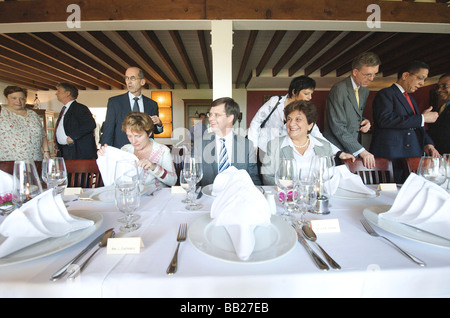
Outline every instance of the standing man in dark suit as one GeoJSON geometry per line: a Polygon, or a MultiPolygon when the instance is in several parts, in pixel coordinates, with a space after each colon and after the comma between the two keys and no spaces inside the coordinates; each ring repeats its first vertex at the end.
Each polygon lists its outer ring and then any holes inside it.
{"type": "Polygon", "coordinates": [[[438,112],[439,116],[435,123],[429,125],[429,129],[428,132],[434,143],[435,147],[439,152],[441,154],[450,153],[450,73],[446,73],[440,77],[437,86],[437,93],[439,98],[438,105],[435,110],[438,112]]]}
{"type": "Polygon", "coordinates": [[[205,133],[202,140],[202,155],[203,177],[201,181],[201,186],[212,184],[216,176],[231,166],[235,166],[238,169],[246,170],[255,184],[260,186],[261,182],[258,173],[256,155],[253,144],[250,140],[233,132],[233,126],[237,119],[240,112],[239,105],[231,98],[226,97],[217,99],[212,102],[209,117],[212,133],[205,133]]]}
{"type": "Polygon", "coordinates": [[[427,64],[417,61],[413,61],[401,68],[398,74],[397,82],[390,87],[380,90],[377,94],[373,102],[374,131],[370,151],[377,157],[387,158],[393,160],[395,183],[403,183],[407,177],[404,175],[402,159],[408,157],[418,157],[422,156],[424,152],[429,156],[440,156],[439,152],[435,149],[433,142],[426,132],[424,126],[425,123],[434,123],[438,117],[438,113],[433,111],[431,106],[420,114],[416,101],[410,94],[414,92],[424,85],[425,80],[428,76],[429,68],[427,64]]]}
{"type": "Polygon", "coordinates": [[[105,144],[119,148],[129,143],[127,136],[122,130],[122,123],[125,117],[131,112],[143,112],[148,114],[152,119],[155,126],[154,134],[160,134],[163,130],[163,126],[158,116],[159,116],[158,104],[153,100],[143,95],[141,91],[145,83],[144,74],[142,70],[136,67],[131,67],[126,70],[125,77],[125,82],[127,86],[128,92],[124,94],[112,97],[108,100],[106,117],[103,128],[103,132],[100,143],[101,145],[105,144]]]}
{"type": "Polygon", "coordinates": [[[77,102],[78,90],[74,85],[67,83],[61,83],[56,86],[57,90],[56,94],[58,101],[64,105],[57,120],[55,132],[56,144],[58,150],[57,155],[67,160],[78,159],[97,159],[97,149],[95,141],[94,131],[96,127],[95,121],[88,107],[77,102]]]}
{"type": "Polygon", "coordinates": [[[375,164],[374,156],[362,146],[360,139],[360,134],[368,132],[371,126],[370,121],[363,118],[363,115],[369,93],[368,85],[372,82],[378,72],[381,63],[379,57],[375,54],[371,52],[366,52],[356,56],[352,63],[352,71],[351,76],[342,81],[335,84],[331,89],[327,99],[325,114],[325,127],[323,135],[330,142],[339,148],[344,152],[349,153],[356,157],[361,157],[365,166],[371,169],[375,164]]]}

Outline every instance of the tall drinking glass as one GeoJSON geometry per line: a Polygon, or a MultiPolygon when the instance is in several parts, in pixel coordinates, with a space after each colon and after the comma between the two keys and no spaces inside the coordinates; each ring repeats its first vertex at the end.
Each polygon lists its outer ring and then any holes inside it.
{"type": "Polygon", "coordinates": [[[447,186],[447,192],[450,192],[450,154],[446,153],[448,154],[443,154],[443,157],[446,170],[447,186]]]}
{"type": "Polygon", "coordinates": [[[313,212],[315,208],[317,201],[318,196],[317,185],[316,179],[312,176],[308,176],[300,179],[298,189],[298,206],[301,213],[301,220],[300,220],[302,224],[307,224],[308,222],[306,219],[306,212],[313,212]]]}
{"type": "Polygon", "coordinates": [[[184,169],[182,169],[180,173],[180,185],[186,192],[186,197],[180,202],[185,203],[190,203],[191,201],[189,195],[189,188],[190,188],[189,184],[186,180],[184,174],[184,169]]]}
{"type": "Polygon", "coordinates": [[[295,213],[298,196],[297,188],[298,182],[298,176],[297,172],[295,159],[280,159],[278,167],[275,174],[275,183],[280,190],[279,196],[283,198],[284,212],[281,214],[289,218],[291,215],[294,211],[295,213]]]}
{"type": "Polygon", "coordinates": [[[43,181],[47,184],[47,189],[53,189],[55,194],[62,194],[67,186],[67,172],[64,159],[61,157],[54,157],[52,158],[44,158],[42,164],[42,177],[43,181]]]}
{"type": "Polygon", "coordinates": [[[432,182],[436,184],[441,185],[445,182],[447,177],[446,172],[446,167],[445,163],[444,158],[440,158],[427,156],[423,156],[420,161],[418,169],[417,174],[432,182]]]}
{"type": "Polygon", "coordinates": [[[14,162],[13,179],[13,186],[12,201],[16,207],[20,207],[20,206],[38,195],[42,192],[42,186],[35,166],[34,161],[28,160],[14,162]]]}
{"type": "Polygon", "coordinates": [[[184,163],[183,174],[185,180],[189,185],[188,194],[190,202],[186,206],[186,210],[198,210],[202,208],[202,205],[197,203],[195,196],[196,195],[195,191],[196,185],[203,177],[202,164],[200,159],[194,156],[186,155],[184,159],[184,163]]]}
{"type": "Polygon", "coordinates": [[[137,230],[141,225],[135,222],[135,217],[134,213],[138,208],[140,204],[139,174],[136,161],[124,160],[116,162],[115,177],[115,203],[118,210],[125,214],[125,224],[119,228],[123,232],[131,232],[137,230]]]}

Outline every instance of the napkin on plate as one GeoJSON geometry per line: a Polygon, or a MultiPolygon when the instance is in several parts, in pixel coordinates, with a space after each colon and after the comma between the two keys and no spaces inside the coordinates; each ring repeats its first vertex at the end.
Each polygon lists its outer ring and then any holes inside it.
{"type": "Polygon", "coordinates": [[[339,187],[340,188],[349,191],[354,192],[371,195],[375,195],[376,191],[367,187],[363,182],[360,176],[351,172],[345,165],[341,165],[334,168],[334,173],[330,180],[326,183],[330,188],[331,194],[335,194],[339,187]]]}
{"type": "Polygon", "coordinates": [[[40,194],[31,200],[27,202],[7,216],[0,225],[0,257],[3,257],[21,249],[51,237],[60,237],[72,232],[92,226],[95,222],[88,220],[76,217],[69,214],[60,195],[53,196],[53,190],[51,189],[40,194]]]}
{"type": "Polygon", "coordinates": [[[103,181],[103,182],[106,187],[114,184],[114,180],[115,172],[116,162],[122,160],[138,160],[138,158],[133,154],[119,149],[111,146],[107,146],[106,149],[105,155],[101,156],[98,156],[97,162],[103,181]]]}
{"type": "Polygon", "coordinates": [[[5,193],[12,193],[13,189],[13,176],[1,170],[0,171],[0,194],[5,193]]]}
{"type": "Polygon", "coordinates": [[[254,231],[257,226],[267,226],[271,224],[271,214],[269,206],[263,194],[256,188],[247,171],[243,170],[239,170],[232,166],[217,176],[214,181],[212,192],[215,198],[211,208],[211,217],[216,226],[224,226],[230,236],[232,242],[237,255],[242,260],[247,260],[253,252],[255,245],[255,240],[254,231]]]}
{"type": "Polygon", "coordinates": [[[450,195],[446,190],[430,181],[412,172],[401,188],[392,206],[387,212],[379,214],[379,218],[390,220],[406,224],[440,236],[450,240],[450,195]]]}

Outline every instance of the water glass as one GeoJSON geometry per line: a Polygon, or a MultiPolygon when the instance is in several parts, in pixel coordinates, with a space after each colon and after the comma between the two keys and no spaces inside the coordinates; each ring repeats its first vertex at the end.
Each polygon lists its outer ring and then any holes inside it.
{"type": "Polygon", "coordinates": [[[421,158],[418,169],[417,174],[434,183],[438,185],[442,185],[446,180],[447,176],[446,171],[446,166],[444,158],[425,156],[421,158]]]}
{"type": "Polygon", "coordinates": [[[202,179],[203,175],[202,164],[200,159],[190,155],[186,155],[184,161],[183,175],[184,179],[189,185],[188,194],[190,202],[186,206],[186,210],[198,210],[202,208],[202,205],[196,202],[196,184],[202,179]]]}
{"type": "Polygon", "coordinates": [[[447,186],[447,192],[450,192],[450,154],[446,153],[448,154],[443,154],[443,158],[446,170],[447,186]]]}
{"type": "Polygon", "coordinates": [[[298,188],[298,202],[299,210],[301,213],[301,221],[303,225],[308,223],[305,216],[306,212],[313,212],[317,202],[318,194],[316,182],[312,176],[308,178],[303,178],[300,182],[298,188]]]}
{"type": "Polygon", "coordinates": [[[298,191],[297,187],[298,183],[298,176],[297,172],[295,159],[280,159],[278,167],[275,174],[275,183],[280,190],[279,197],[283,199],[282,201],[285,209],[282,215],[289,216],[296,210],[298,195],[298,191]]]}
{"type": "Polygon", "coordinates": [[[47,189],[53,189],[55,194],[59,194],[63,193],[68,183],[67,176],[67,172],[64,159],[61,157],[55,157],[51,158],[44,158],[42,164],[42,177],[43,181],[47,184],[47,189]]]}
{"type": "Polygon", "coordinates": [[[20,160],[14,162],[13,179],[13,186],[12,201],[16,207],[20,207],[20,206],[38,195],[42,192],[42,187],[37,170],[35,166],[34,161],[28,160],[20,160]]]}
{"type": "Polygon", "coordinates": [[[186,197],[180,202],[185,203],[191,203],[188,190],[189,190],[189,184],[186,180],[184,176],[184,169],[182,169],[180,173],[180,185],[186,192],[186,197]]]}

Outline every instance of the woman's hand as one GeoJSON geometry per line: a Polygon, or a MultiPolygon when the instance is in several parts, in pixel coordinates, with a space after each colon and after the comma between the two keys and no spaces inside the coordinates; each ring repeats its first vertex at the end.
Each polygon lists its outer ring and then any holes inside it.
{"type": "Polygon", "coordinates": [[[152,170],[152,171],[156,169],[156,165],[157,164],[153,163],[147,159],[142,159],[138,161],[138,167],[142,167],[144,169],[148,170],[152,170]]]}
{"type": "Polygon", "coordinates": [[[351,159],[353,163],[356,159],[353,155],[348,153],[342,152],[339,156],[340,159],[342,160],[351,159]]]}
{"type": "Polygon", "coordinates": [[[104,146],[100,146],[102,147],[97,151],[97,155],[100,156],[101,156],[105,155],[107,146],[109,145],[105,144],[104,146]]]}

